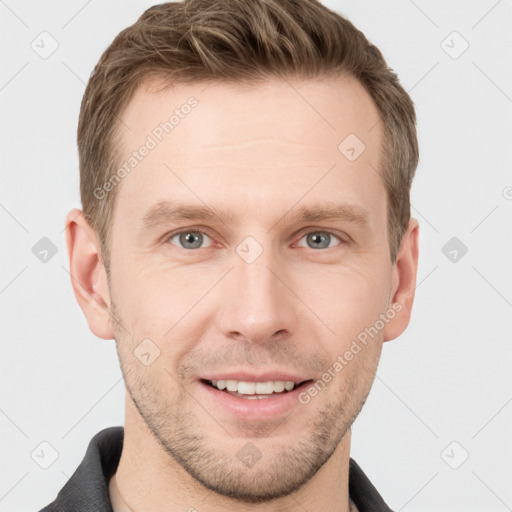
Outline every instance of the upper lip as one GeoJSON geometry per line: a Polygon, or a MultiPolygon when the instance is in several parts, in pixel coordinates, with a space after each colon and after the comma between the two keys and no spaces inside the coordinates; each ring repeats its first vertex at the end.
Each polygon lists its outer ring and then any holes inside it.
{"type": "Polygon", "coordinates": [[[298,384],[311,379],[311,378],[303,375],[299,375],[295,373],[291,373],[283,371],[274,371],[261,373],[257,374],[245,371],[232,371],[234,372],[212,373],[201,376],[200,379],[209,381],[230,380],[252,382],[284,381],[292,381],[298,384]]]}

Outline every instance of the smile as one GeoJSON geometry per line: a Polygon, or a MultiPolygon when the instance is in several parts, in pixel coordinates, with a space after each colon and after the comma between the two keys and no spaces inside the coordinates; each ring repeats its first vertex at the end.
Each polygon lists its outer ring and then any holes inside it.
{"type": "Polygon", "coordinates": [[[210,407],[220,407],[227,414],[248,421],[258,421],[269,420],[291,412],[296,406],[300,405],[299,395],[313,380],[309,380],[297,382],[291,381],[265,381],[259,382],[231,380],[215,380],[199,379],[201,393],[205,393],[206,404],[210,407]]]}
{"type": "Polygon", "coordinates": [[[212,380],[204,382],[219,390],[226,392],[233,396],[250,399],[255,399],[268,398],[274,395],[287,393],[306,382],[296,383],[292,381],[277,381],[255,382],[231,380],[212,380]]]}

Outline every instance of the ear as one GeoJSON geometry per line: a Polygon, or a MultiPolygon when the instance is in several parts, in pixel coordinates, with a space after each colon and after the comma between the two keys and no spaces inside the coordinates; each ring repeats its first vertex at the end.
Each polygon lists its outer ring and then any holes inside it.
{"type": "Polygon", "coordinates": [[[78,209],[72,209],[66,217],[66,241],[69,259],[71,280],[75,296],[88,322],[90,330],[97,336],[103,339],[114,339],[110,310],[110,298],[106,270],[102,261],[100,245],[94,230],[85,217],[82,211],[78,209]]]}
{"type": "Polygon", "coordinates": [[[389,308],[393,309],[395,313],[394,317],[387,323],[384,332],[384,341],[390,341],[402,334],[409,324],[415,293],[419,248],[419,224],[416,219],[410,218],[407,229],[402,239],[395,263],[393,264],[392,273],[392,285],[389,308]]]}

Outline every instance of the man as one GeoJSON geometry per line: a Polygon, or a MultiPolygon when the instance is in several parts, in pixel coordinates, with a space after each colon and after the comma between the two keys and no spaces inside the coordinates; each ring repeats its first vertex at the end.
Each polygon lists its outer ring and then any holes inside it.
{"type": "Polygon", "coordinates": [[[126,386],[125,425],[100,431],[91,442],[84,460],[46,511],[232,511],[377,511],[390,509],[350,455],[351,426],[363,406],[373,382],[383,343],[399,336],[408,325],[414,296],[418,255],[418,222],[410,217],[409,193],[418,158],[414,106],[379,52],[351,23],[313,0],[189,1],[150,7],[134,25],[121,32],[99,60],[84,94],[78,129],[82,210],[72,210],[67,217],[67,240],[73,289],[94,335],[115,341],[126,386]]]}

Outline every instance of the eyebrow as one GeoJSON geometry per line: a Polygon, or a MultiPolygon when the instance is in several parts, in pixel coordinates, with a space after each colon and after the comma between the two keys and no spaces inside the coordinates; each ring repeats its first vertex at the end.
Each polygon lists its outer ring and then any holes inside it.
{"type": "MultiPolygon", "coordinates": [[[[147,212],[142,219],[142,229],[150,230],[165,224],[187,220],[198,221],[220,221],[226,224],[231,224],[239,222],[241,218],[239,213],[208,206],[179,203],[168,201],[163,201],[158,203],[147,212]]],[[[327,202],[322,204],[293,208],[276,221],[272,227],[285,220],[293,222],[344,221],[355,224],[362,228],[367,228],[369,224],[368,213],[364,208],[356,204],[343,204],[327,202]]]]}

